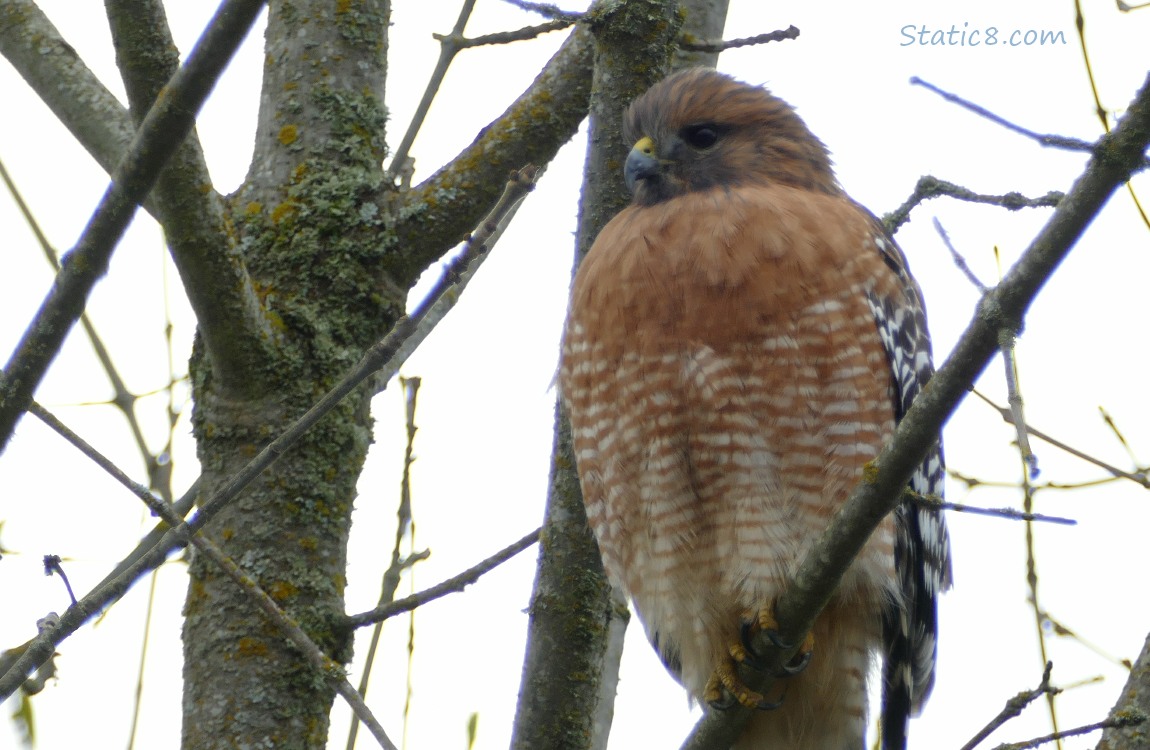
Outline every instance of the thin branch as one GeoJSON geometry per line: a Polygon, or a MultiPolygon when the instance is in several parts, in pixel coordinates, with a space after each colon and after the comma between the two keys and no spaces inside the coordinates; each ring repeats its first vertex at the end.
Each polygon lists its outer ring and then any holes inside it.
{"type": "Polygon", "coordinates": [[[1036,479],[1039,473],[1037,458],[1031,449],[1028,437],[1028,430],[1024,414],[1024,405],[1020,390],[1017,363],[1015,356],[1015,333],[1007,328],[999,332],[999,344],[1005,368],[1005,381],[1007,386],[1010,420],[1016,431],[1017,443],[1026,476],[1028,482],[1036,479]]]}
{"type": "Polygon", "coordinates": [[[462,47],[455,42],[463,38],[464,29],[475,5],[475,0],[464,0],[454,27],[448,35],[434,35],[440,42],[440,55],[423,95],[403,137],[393,153],[391,165],[385,177],[385,182],[393,182],[400,172],[407,169],[410,149],[440,88],[447,71],[455,56],[462,47]]]}
{"type": "MultiPolygon", "coordinates": [[[[221,389],[234,397],[258,393],[262,385],[260,363],[267,361],[267,349],[275,344],[272,328],[258,299],[225,214],[223,200],[214,189],[197,133],[191,130],[159,174],[151,195],[187,297],[196,315],[197,327],[221,389]]],[[[170,32],[163,5],[159,0],[105,0],[118,66],[128,95],[133,119],[140,123],[179,69],[179,54],[170,32]]]]}
{"type": "MultiPolygon", "coordinates": [[[[590,30],[580,24],[525,92],[448,164],[420,184],[397,195],[391,213],[398,218],[394,229],[398,245],[404,252],[389,253],[385,262],[396,283],[407,288],[435,260],[462,240],[497,197],[501,179],[510,171],[526,163],[547,165],[561,145],[573,135],[586,115],[590,93],[592,40],[590,30]]],[[[393,168],[403,167],[393,161],[393,168]]]]}
{"type": "MultiPolygon", "coordinates": [[[[402,553],[402,542],[410,530],[412,547],[414,544],[415,530],[411,507],[410,469],[414,459],[414,440],[417,429],[415,422],[415,413],[421,378],[405,378],[401,376],[400,383],[404,390],[406,443],[403,462],[400,499],[397,514],[395,538],[390,565],[382,576],[381,591],[377,606],[393,601],[403,572],[413,566],[416,555],[404,557],[402,553]]],[[[364,663],[358,689],[361,695],[366,695],[382,631],[383,622],[375,622],[364,663]]],[[[347,750],[354,750],[358,731],[358,721],[350,724],[346,746],[347,750]]],[[[409,712],[404,708],[403,743],[405,747],[409,712]]],[[[409,673],[408,696],[410,701],[410,672],[411,660],[409,651],[408,669],[409,673]]],[[[418,559],[425,559],[430,553],[426,553],[418,559]]]]}
{"type": "Polygon", "coordinates": [[[433,38],[451,47],[455,52],[465,49],[489,45],[505,44],[533,39],[545,34],[570,27],[575,22],[566,20],[554,20],[542,24],[525,27],[511,31],[493,33],[470,38],[452,33],[447,35],[433,34],[433,38]]]}
{"type": "Polygon", "coordinates": [[[703,52],[718,53],[730,49],[773,42],[798,39],[801,30],[791,24],[787,29],[778,30],[761,34],[755,36],[722,41],[711,41],[695,42],[683,40],[679,42],[679,47],[685,50],[703,52]]]}
{"type": "MultiPolygon", "coordinates": [[[[997,351],[998,332],[1005,327],[1018,328],[1037,294],[1115,190],[1139,166],[1150,135],[1150,75],[1117,128],[1102,138],[1086,169],[1020,259],[997,286],[980,300],[973,320],[945,362],[899,423],[892,440],[864,470],[864,477],[799,566],[792,582],[776,603],[779,639],[797,645],[789,651],[772,646],[765,638],[756,639],[755,649],[764,655],[765,674],[743,674],[749,687],[763,693],[795,651],[832,595],[837,584],[874,529],[898,503],[905,486],[944,423],[997,351]]],[[[725,712],[709,710],[683,746],[692,750],[727,748],[734,742],[753,712],[740,706],[725,712]]]]}
{"type": "MultiPolygon", "coordinates": [[[[1078,458],[1094,465],[1106,471],[1115,477],[1132,481],[1150,490],[1150,480],[1144,472],[1132,473],[1119,469],[1087,454],[1027,424],[1027,430],[1029,434],[1078,458]]],[[[1012,423],[1012,416],[1009,409],[998,405],[976,389],[971,389],[974,394],[998,412],[1006,423],[1012,423]]]]}
{"type": "Polygon", "coordinates": [[[988,291],[988,287],[976,276],[970,268],[965,259],[958,251],[953,244],[948,234],[937,217],[932,218],[933,225],[937,233],[950,253],[955,264],[959,269],[979,292],[984,294],[988,291]]]}
{"type": "Polygon", "coordinates": [[[1058,731],[1027,741],[1016,743],[1007,743],[997,746],[994,750],[1030,750],[1053,741],[1059,742],[1063,739],[1079,736],[1103,729],[1121,729],[1138,726],[1144,723],[1147,717],[1143,716],[1117,716],[1102,721],[1068,730],[1058,731]]]}
{"type": "Polygon", "coordinates": [[[371,610],[347,617],[345,623],[348,627],[357,628],[374,623],[379,623],[391,617],[409,611],[448,594],[462,592],[482,576],[536,543],[540,536],[540,528],[536,530],[459,574],[427,589],[403,598],[384,603],[371,610]]]}
{"type": "MultiPolygon", "coordinates": [[[[1110,121],[1106,110],[1102,103],[1099,93],[1091,59],[1087,49],[1085,30],[1085,20],[1080,0],[1075,0],[1075,23],[1084,65],[1090,87],[1095,110],[1104,131],[1109,133],[1110,127],[1110,121]]],[[[1150,219],[1131,183],[1127,183],[1127,188],[1135,207],[1145,226],[1150,229],[1150,219]]],[[[1116,5],[1120,11],[1127,12],[1133,8],[1118,0],[1116,5]]],[[[1146,7],[1146,3],[1135,7],[1146,7]]]]}
{"type": "MultiPolygon", "coordinates": [[[[135,406],[138,396],[130,392],[116,368],[108,351],[86,312],[80,316],[80,322],[99,362],[109,380],[114,393],[111,403],[123,413],[127,421],[137,448],[144,460],[150,477],[158,489],[165,484],[159,481],[157,460],[148,447],[135,411],[135,406]]],[[[1,161],[0,164],[0,178],[4,183],[28,226],[35,236],[45,258],[55,272],[59,272],[60,266],[57,254],[1,161]]]]}
{"type": "Polygon", "coordinates": [[[1056,207],[1065,195],[1054,190],[1043,196],[1029,199],[1016,191],[1000,195],[979,194],[965,188],[929,175],[919,177],[914,190],[905,202],[893,211],[883,216],[881,222],[890,234],[894,234],[908,220],[912,210],[925,200],[941,196],[948,196],[967,202],[989,205],[995,205],[1012,211],[1032,207],[1056,207]]]}
{"type": "MultiPolygon", "coordinates": [[[[453,282],[463,274],[472,260],[487,251],[486,245],[476,244],[456,259],[435,294],[430,296],[410,314],[400,319],[390,333],[367,350],[361,359],[334,388],[202,503],[191,520],[172,524],[150,548],[142,544],[131,554],[132,562],[119,566],[120,575],[107,578],[61,617],[59,627],[34,639],[27,650],[0,676],[0,700],[7,697],[18,687],[24,676],[48,659],[56,646],[94,615],[124,595],[135,581],[161,564],[172,550],[185,544],[257,477],[313,426],[376,371],[391,373],[384,378],[389,379],[402,365],[407,355],[398,354],[406,340],[418,327],[420,321],[441,297],[459,292],[453,282]]],[[[537,169],[526,167],[511,179],[524,194],[533,188],[537,169]]]]}
{"type": "MultiPolygon", "coordinates": [[[[542,176],[543,170],[531,166],[512,174],[496,204],[468,238],[460,257],[467,256],[472,259],[461,267],[457,259],[444,265],[439,282],[426,299],[432,302],[395,355],[401,361],[405,361],[458,302],[461,294],[489,255],[489,251],[501,237],[515,215],[524,198],[542,176]],[[444,293],[445,286],[451,286],[452,293],[444,293]]],[[[374,389],[376,393],[382,392],[397,370],[385,367],[374,379],[374,389]]]]}
{"type": "Polygon", "coordinates": [[[991,509],[944,501],[936,497],[921,495],[908,490],[903,494],[906,498],[920,506],[942,510],[947,510],[1014,520],[1044,522],[1072,526],[1077,525],[1077,521],[1067,518],[1020,511],[1010,508],[1003,508],[991,509]]]}
{"type": "Polygon", "coordinates": [[[1053,692],[1060,692],[1060,689],[1052,687],[1050,683],[1051,670],[1053,666],[1051,662],[1047,662],[1044,669],[1042,679],[1038,687],[1033,690],[1021,692],[1007,700],[1004,709],[959,750],[972,750],[996,730],[1010,720],[1020,715],[1023,710],[1039,696],[1053,692]]]}
{"type": "MultiPolygon", "coordinates": [[[[1016,124],[972,102],[938,87],[917,77],[911,77],[910,84],[921,86],[937,94],[947,101],[958,105],[1002,127],[1031,139],[1043,146],[1075,151],[1095,152],[1096,143],[1070,137],[1052,134],[1040,134],[1016,124]]],[[[1150,158],[1143,156],[1132,174],[1150,167],[1150,158]]]]}
{"type": "MultiPolygon", "coordinates": [[[[1073,640],[1096,655],[1128,671],[1132,670],[1133,666],[1130,660],[1116,657],[1090,641],[1085,639],[1052,616],[1048,611],[1044,610],[1040,612],[1045,623],[1049,625],[1055,635],[1073,640]]],[[[1066,685],[1064,690],[1072,686],[1066,685]]],[[[1087,683],[1094,681],[1088,680],[1087,683]]],[[[1101,678],[1093,678],[1100,680],[1101,678]]]]}
{"type": "Polygon", "coordinates": [[[49,576],[56,575],[60,577],[64,584],[72,604],[75,605],[77,601],[69,580],[62,566],[62,561],[59,555],[45,555],[43,559],[43,564],[45,575],[49,576]]]}
{"type": "Polygon", "coordinates": [[[557,20],[566,21],[570,23],[575,23],[581,20],[586,14],[577,12],[565,11],[553,4],[533,2],[526,0],[503,0],[509,4],[526,11],[536,13],[552,20],[557,20]]]}
{"type": "MultiPolygon", "coordinates": [[[[311,666],[347,699],[357,717],[372,729],[373,734],[383,747],[394,750],[394,746],[355,690],[347,682],[342,667],[328,658],[291,617],[286,614],[264,590],[208,537],[201,535],[189,535],[188,540],[202,554],[218,566],[229,578],[243,589],[246,595],[303,654],[311,666]]],[[[112,462],[41,406],[34,402],[29,409],[37,417],[144,502],[149,509],[172,527],[184,526],[179,515],[142,485],[133,481],[112,462]]],[[[57,556],[46,556],[45,569],[59,574],[67,582],[57,556]]],[[[73,595],[73,608],[78,605],[73,595]]]]}
{"type": "Polygon", "coordinates": [[[132,142],[133,128],[128,111],[89,69],[33,0],[5,0],[0,6],[0,51],[62,123],[105,171],[111,174],[132,142]]]}
{"type": "Polygon", "coordinates": [[[67,257],[53,287],[5,367],[0,384],[0,453],[4,449],[32,396],[80,314],[94,285],[107,271],[111,255],[140,203],[154,184],[162,167],[193,125],[194,117],[220,74],[254,22],[263,4],[262,0],[225,0],[189,58],[141,125],[123,161],[113,174],[113,181],[73,251],[67,257]]]}

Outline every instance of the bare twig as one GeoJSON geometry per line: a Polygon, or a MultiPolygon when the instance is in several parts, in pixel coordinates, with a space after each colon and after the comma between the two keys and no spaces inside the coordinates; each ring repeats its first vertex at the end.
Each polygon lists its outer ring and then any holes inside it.
{"type": "Polygon", "coordinates": [[[955,264],[980,293],[985,293],[989,288],[980,281],[970,268],[963,257],[954,246],[948,234],[937,217],[932,219],[933,225],[937,233],[950,253],[955,264]]]}
{"type": "Polygon", "coordinates": [[[1044,669],[1042,679],[1038,687],[1033,690],[1021,692],[1007,700],[1004,709],[963,746],[960,750],[972,750],[996,730],[1010,720],[1020,715],[1023,710],[1039,696],[1053,692],[1060,692],[1060,689],[1051,686],[1050,679],[1053,663],[1047,662],[1044,669]]]}
{"type": "MultiPolygon", "coordinates": [[[[1064,443],[1033,427],[1028,425],[1027,430],[1029,434],[1106,471],[1115,477],[1130,480],[1150,490],[1150,480],[1144,472],[1132,473],[1124,471],[1106,463],[1064,443]]],[[[999,406],[976,389],[971,392],[997,411],[1007,423],[1012,423],[1012,416],[1009,409],[999,406]]]]}
{"type": "MultiPolygon", "coordinates": [[[[212,561],[232,580],[243,589],[249,598],[303,654],[311,666],[331,684],[334,689],[347,699],[357,717],[372,729],[373,734],[384,748],[396,749],[363,701],[347,681],[342,667],[327,657],[293,619],[288,616],[262,588],[209,538],[202,535],[190,535],[186,538],[202,554],[212,561]]],[[[170,507],[142,485],[133,481],[112,462],[41,406],[33,402],[30,408],[34,415],[59,434],[144,502],[150,510],[173,527],[184,526],[183,520],[170,507]]],[[[58,557],[48,555],[45,559],[45,569],[56,572],[67,581],[60,566],[58,557]]],[[[76,598],[72,596],[73,606],[77,606],[76,598]]]]}
{"type": "Polygon", "coordinates": [[[461,592],[482,576],[526,549],[539,540],[540,530],[537,529],[517,541],[459,574],[425,590],[409,596],[382,604],[371,610],[348,617],[345,623],[348,627],[356,628],[379,622],[391,617],[414,609],[447,594],[461,592]]]}
{"type": "Polygon", "coordinates": [[[1025,512],[1009,508],[990,509],[944,501],[936,497],[920,495],[907,489],[905,496],[917,505],[943,510],[947,510],[1014,520],[1046,522],[1062,525],[1076,525],[1078,521],[1061,517],[1025,512]]]}
{"type": "MultiPolygon", "coordinates": [[[[488,249],[485,243],[472,243],[450,266],[433,293],[410,314],[400,319],[390,333],[367,350],[357,365],[351,369],[337,385],[203,502],[192,520],[175,522],[149,549],[133,552],[134,561],[123,567],[119,576],[109,577],[64,614],[58,627],[37,637],[25,652],[0,677],[0,700],[8,696],[16,689],[26,674],[49,658],[55,646],[80,627],[89,618],[123,595],[139,577],[161,564],[171,550],[184,545],[257,477],[316,423],[376,371],[386,372],[385,381],[405,362],[407,354],[400,352],[405,342],[418,328],[421,321],[442,297],[459,294],[456,281],[466,274],[469,264],[488,249]]],[[[511,176],[510,182],[521,197],[533,188],[537,168],[526,167],[511,176]]]]}
{"type": "Polygon", "coordinates": [[[165,91],[166,95],[154,106],[141,125],[98,208],[62,268],[50,292],[8,362],[0,382],[0,452],[5,447],[34,392],[84,308],[93,286],[107,271],[111,255],[140,203],[154,184],[163,166],[193,126],[194,116],[253,23],[263,5],[262,0],[225,0],[197,45],[165,91]]]}
{"type": "Polygon", "coordinates": [[[448,69],[455,56],[463,47],[455,42],[463,38],[464,29],[475,5],[475,0],[463,0],[459,15],[451,32],[446,35],[434,35],[440,42],[440,55],[423,95],[399,144],[393,152],[391,165],[385,176],[385,182],[393,182],[400,173],[408,167],[410,149],[441,86],[448,69]]]}
{"type": "MultiPolygon", "coordinates": [[[[917,77],[911,77],[910,84],[921,86],[937,94],[947,101],[958,105],[1002,127],[1031,139],[1044,146],[1076,151],[1094,152],[1098,144],[1085,140],[1052,134],[1040,134],[1009,121],[972,102],[938,87],[917,77]]],[[[1134,172],[1150,167],[1150,160],[1143,156],[1134,172]]]]}
{"type": "MultiPolygon", "coordinates": [[[[96,356],[113,389],[113,397],[110,403],[120,410],[127,421],[138,451],[146,465],[152,487],[163,494],[167,501],[171,501],[170,473],[164,474],[156,457],[149,449],[135,411],[138,394],[133,394],[127,387],[119,373],[107,349],[86,312],[80,315],[80,322],[96,356]]],[[[60,266],[56,251],[47,238],[2,162],[0,162],[0,178],[5,184],[27,224],[35,236],[45,258],[54,271],[59,272],[60,266]]]]}
{"type": "MultiPolygon", "coordinates": [[[[417,559],[426,559],[430,552],[425,551],[421,556],[411,555],[404,557],[402,553],[402,543],[410,530],[412,548],[415,541],[415,528],[411,509],[410,469],[414,459],[413,443],[417,429],[415,423],[415,412],[421,379],[417,377],[405,378],[401,376],[400,383],[404,390],[406,441],[402,472],[400,501],[398,506],[395,539],[390,564],[382,576],[381,591],[377,607],[393,601],[401,579],[402,572],[411,567],[417,559]]],[[[383,620],[375,622],[364,663],[358,689],[361,695],[366,695],[383,627],[383,620]]],[[[359,724],[353,721],[350,726],[346,746],[347,750],[354,750],[359,724]]],[[[409,706],[405,706],[403,744],[406,748],[407,719],[409,715],[409,706]]],[[[410,672],[411,660],[409,651],[407,700],[410,701],[410,672]]]]}
{"type": "Polygon", "coordinates": [[[978,194],[968,189],[929,175],[919,177],[914,190],[905,202],[893,211],[883,216],[882,223],[889,233],[894,234],[909,218],[911,211],[925,200],[945,195],[967,202],[998,206],[1012,211],[1030,207],[1056,207],[1065,195],[1054,190],[1043,196],[1029,199],[1017,192],[995,195],[978,194]]]}
{"type": "MultiPolygon", "coordinates": [[[[495,205],[470,236],[461,254],[455,260],[445,265],[437,285],[424,301],[425,311],[406,339],[396,352],[396,359],[402,364],[459,300],[461,294],[485,260],[491,247],[497,242],[515,215],[522,201],[542,175],[542,170],[531,165],[511,174],[504,191],[495,205]],[[459,258],[469,258],[468,262],[460,264],[459,258]]],[[[376,392],[382,392],[399,368],[386,367],[380,370],[374,380],[376,392]]]]}
{"type": "Polygon", "coordinates": [[[565,11],[552,4],[532,2],[528,0],[503,0],[509,4],[529,12],[533,12],[553,20],[560,20],[575,23],[582,19],[584,14],[576,12],[565,11]]]}
{"type": "MultiPolygon", "coordinates": [[[[1087,167],[1041,231],[1002,282],[980,300],[975,316],[948,358],[900,422],[890,442],[866,468],[864,477],[805,557],[776,606],[777,636],[782,642],[797,644],[793,649],[778,649],[765,638],[756,638],[755,650],[763,655],[764,674],[741,674],[750,689],[765,692],[782,666],[791,658],[854,558],[881,520],[895,507],[906,484],[937,437],[940,428],[997,351],[998,332],[1005,327],[1018,327],[1039,291],[1111,195],[1141,163],[1143,153],[1150,140],[1150,76],[1147,77],[1123,119],[1111,133],[1104,136],[1087,167]]],[[[739,706],[727,711],[708,711],[685,743],[690,750],[728,748],[741,732],[753,711],[739,706]]]]}
{"type": "Polygon", "coordinates": [[[64,583],[72,604],[75,605],[77,601],[69,580],[62,566],[62,559],[57,555],[45,555],[43,559],[43,564],[45,575],[49,576],[58,575],[64,583]]]}
{"type": "Polygon", "coordinates": [[[1116,716],[1102,721],[1068,730],[1058,731],[1023,742],[1013,743],[1005,743],[997,746],[994,750],[1030,750],[1053,741],[1059,743],[1063,739],[1086,734],[1099,730],[1112,729],[1121,729],[1140,725],[1146,721],[1147,717],[1143,716],[1116,716]]]}
{"type": "Polygon", "coordinates": [[[761,34],[754,36],[729,40],[694,42],[684,40],[679,42],[679,47],[684,50],[717,53],[730,49],[781,41],[798,39],[801,30],[791,24],[787,29],[778,30],[761,34]]]}
{"type": "Polygon", "coordinates": [[[1037,458],[1031,449],[1028,437],[1028,430],[1025,419],[1023,401],[1018,383],[1018,370],[1015,356],[1015,333],[1008,329],[1002,329],[999,334],[999,344],[1005,367],[1005,380],[1007,385],[1010,421],[1015,428],[1020,455],[1028,482],[1036,479],[1039,472],[1037,458]]]}
{"type": "Polygon", "coordinates": [[[470,38],[452,33],[447,35],[433,34],[433,38],[451,47],[456,53],[460,50],[481,46],[513,43],[519,41],[524,41],[536,38],[544,34],[570,27],[575,22],[568,20],[554,20],[542,24],[525,27],[511,31],[493,33],[470,38]]]}
{"type": "MultiPolygon", "coordinates": [[[[1055,635],[1071,639],[1078,643],[1098,656],[1112,663],[1129,671],[1134,667],[1129,659],[1116,657],[1090,641],[1085,639],[1065,625],[1051,616],[1049,612],[1044,610],[1040,613],[1045,622],[1049,624],[1055,635]]],[[[1063,690],[1068,689],[1071,685],[1064,685],[1063,690]]]]}

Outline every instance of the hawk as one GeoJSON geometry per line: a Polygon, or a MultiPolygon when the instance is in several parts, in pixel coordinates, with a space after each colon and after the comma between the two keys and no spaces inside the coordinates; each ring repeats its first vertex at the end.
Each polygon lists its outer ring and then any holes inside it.
{"type": "MultiPolygon", "coordinates": [[[[763,89],[699,67],[672,74],[636,100],[626,112],[625,132],[632,147],[624,171],[634,201],[605,226],[575,276],[564,335],[559,383],[570,418],[585,507],[610,578],[629,595],[653,647],[694,699],[766,707],[773,702],[745,687],[735,672],[747,626],[770,629],[773,605],[803,558],[934,372],[921,295],[902,253],[872,214],[848,197],[834,176],[828,151],[788,104],[763,89]]],[[[863,750],[867,712],[867,677],[875,654],[883,657],[883,747],[904,748],[907,718],[921,708],[933,685],[938,595],[951,585],[949,539],[941,513],[905,502],[872,535],[813,628],[813,653],[805,670],[786,680],[783,704],[755,715],[736,747],[781,750],[863,750]]],[[[935,444],[909,484],[917,494],[941,496],[944,475],[941,445],[935,444]]]]}

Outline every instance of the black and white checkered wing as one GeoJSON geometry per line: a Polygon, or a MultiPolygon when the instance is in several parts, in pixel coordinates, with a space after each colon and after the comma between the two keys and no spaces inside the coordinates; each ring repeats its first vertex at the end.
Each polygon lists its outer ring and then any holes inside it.
{"type": "MultiPolygon", "coordinates": [[[[901,750],[905,745],[907,719],[921,708],[933,686],[937,636],[937,599],[952,584],[949,537],[942,512],[904,500],[895,511],[895,564],[902,600],[891,603],[884,615],[883,630],[886,655],[884,670],[882,728],[884,750],[901,750]]],[[[896,298],[881,298],[874,293],[868,298],[892,372],[892,393],[896,420],[900,420],[934,373],[929,335],[920,290],[908,270],[904,255],[893,241],[883,235],[875,235],[875,247],[901,278],[903,294],[896,298]]],[[[942,498],[945,474],[941,439],[933,445],[909,482],[909,488],[920,495],[942,498]]]]}

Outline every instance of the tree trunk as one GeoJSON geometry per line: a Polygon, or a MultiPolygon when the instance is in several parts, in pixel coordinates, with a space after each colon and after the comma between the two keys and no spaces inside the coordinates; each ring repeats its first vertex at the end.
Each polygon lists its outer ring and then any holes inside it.
{"type": "MultiPolygon", "coordinates": [[[[382,178],[387,2],[380,0],[342,4],[312,1],[271,3],[266,45],[267,58],[254,157],[247,182],[231,202],[231,217],[246,266],[275,336],[265,361],[237,388],[215,376],[221,367],[201,344],[194,349],[191,367],[195,405],[194,428],[206,491],[211,492],[319,397],[404,310],[404,293],[380,294],[379,255],[382,215],[377,204],[382,178]]],[[[352,634],[342,627],[346,551],[355,486],[372,436],[366,393],[346,400],[212,522],[206,532],[262,586],[335,662],[344,663],[351,657],[352,634]]],[[[209,562],[192,558],[184,628],[184,747],[198,750],[227,747],[324,748],[333,692],[237,588],[209,562]]]]}

